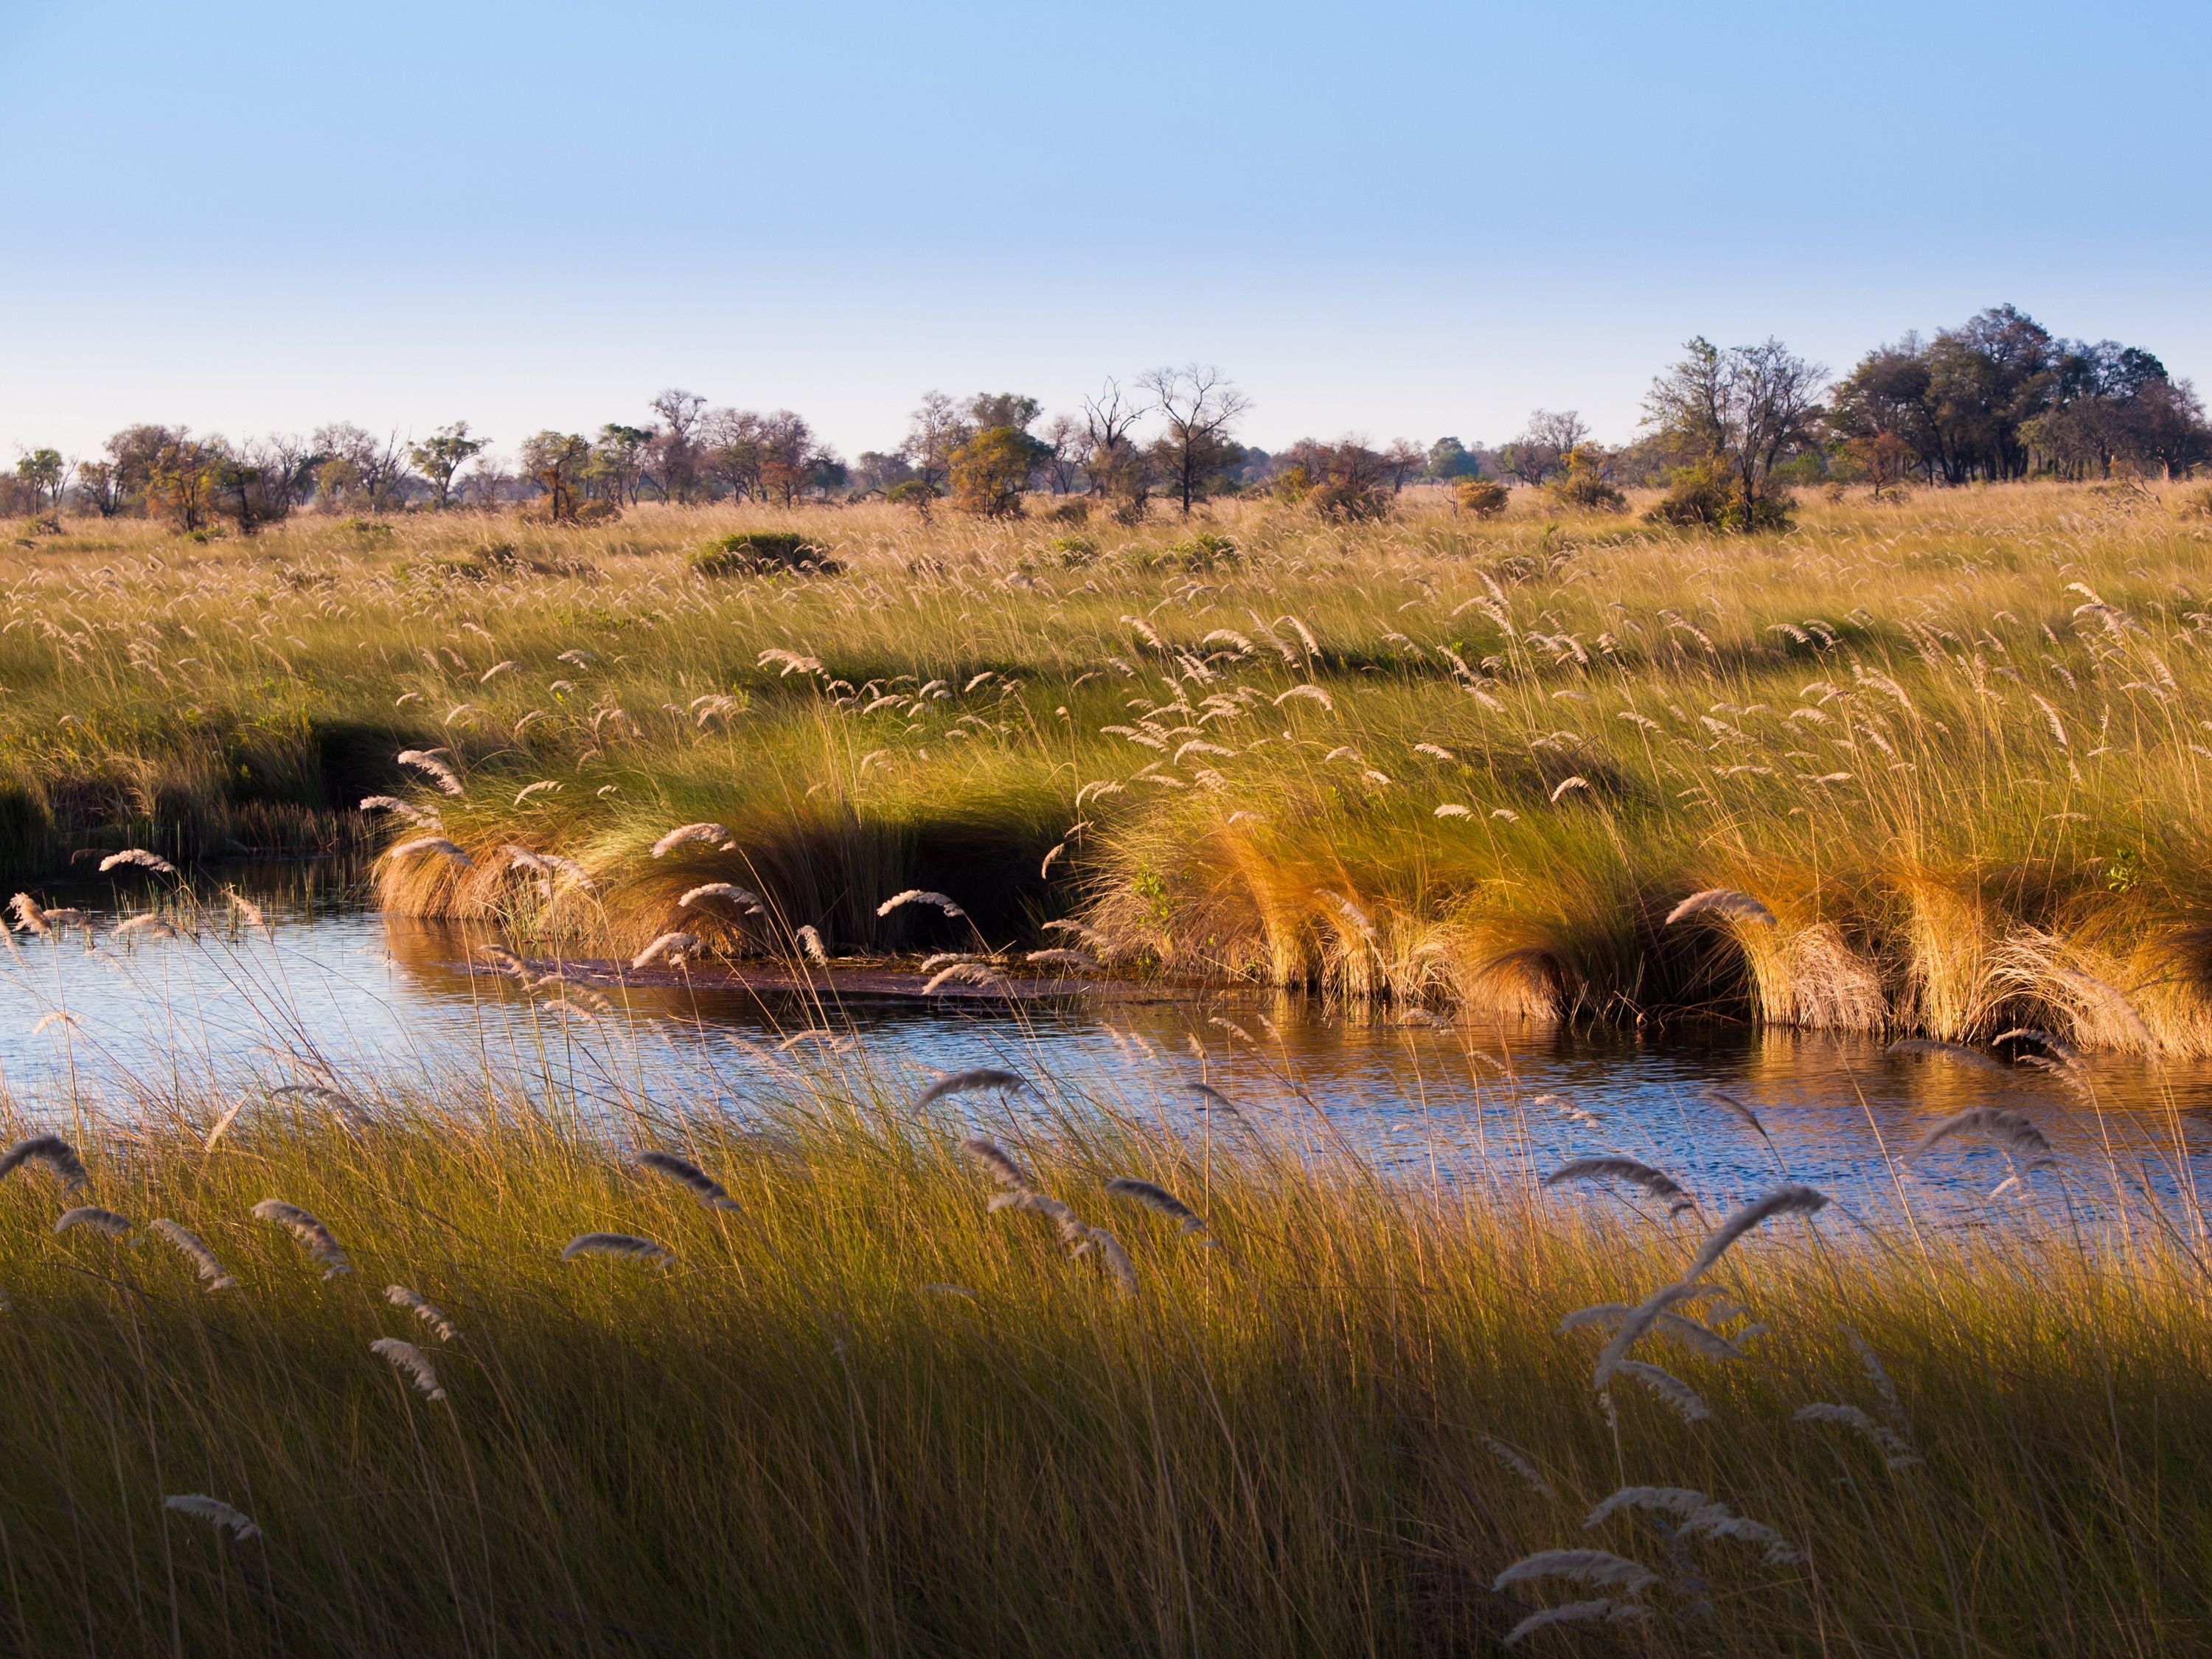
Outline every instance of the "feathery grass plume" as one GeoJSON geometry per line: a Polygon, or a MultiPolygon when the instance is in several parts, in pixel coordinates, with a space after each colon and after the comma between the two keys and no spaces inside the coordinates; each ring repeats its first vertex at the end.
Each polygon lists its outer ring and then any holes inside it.
{"type": "Polygon", "coordinates": [[[192,1261],[209,1294],[236,1287],[237,1280],[224,1269],[210,1249],[198,1236],[173,1220],[158,1217],[149,1223],[147,1231],[164,1240],[192,1261]]]}
{"type": "Polygon", "coordinates": [[[750,915],[765,915],[765,902],[756,894],[740,886],[727,883],[709,883],[689,889],[678,898],[678,907],[688,908],[703,901],[711,899],[724,901],[750,915]]]}
{"type": "Polygon", "coordinates": [[[272,1098],[295,1096],[326,1108],[350,1131],[358,1132],[373,1127],[374,1120],[368,1113],[342,1091],[323,1085],[285,1085],[268,1091],[272,1098]]]}
{"type": "Polygon", "coordinates": [[[57,1220],[52,1230],[57,1235],[80,1225],[91,1227],[111,1237],[125,1237],[131,1231],[132,1224],[128,1218],[115,1212],[98,1206],[86,1206],[72,1208],[64,1212],[57,1220]]]}
{"type": "Polygon", "coordinates": [[[410,1312],[434,1333],[441,1342],[450,1342],[456,1339],[457,1331],[442,1310],[408,1287],[389,1284],[384,1290],[384,1297],[389,1304],[410,1312]]]}
{"type": "Polygon", "coordinates": [[[262,1536],[261,1529],[247,1516],[225,1502],[204,1494],[167,1495],[163,1501],[165,1510],[187,1514],[212,1525],[236,1542],[246,1542],[262,1536]]]}
{"type": "Polygon", "coordinates": [[[114,930],[118,937],[143,937],[166,940],[175,939],[180,936],[178,929],[165,918],[150,914],[132,916],[119,924],[114,930]]]}
{"type": "Polygon", "coordinates": [[[204,1139],[203,1151],[210,1152],[228,1131],[242,1111],[246,1103],[242,1097],[222,1113],[204,1139]]]}
{"type": "Polygon", "coordinates": [[[1102,959],[1110,956],[1113,951],[1112,942],[1106,935],[1079,921],[1063,919],[1048,921],[1041,925],[1043,931],[1066,933],[1073,935],[1085,948],[1102,959]]]}
{"type": "Polygon", "coordinates": [[[796,936],[808,958],[818,965],[828,967],[830,960],[822,937],[816,928],[811,925],[802,925],[796,931],[796,936]]]}
{"type": "Polygon", "coordinates": [[[1644,1486],[1620,1487],[1600,1502],[1583,1522],[1585,1529],[1595,1529],[1624,1508],[1662,1511],[1683,1520],[1712,1507],[1712,1501],[1705,1492],[1694,1489],[1644,1486]]]}
{"type": "Polygon", "coordinates": [[[1942,1141],[1961,1133],[1978,1132],[1999,1143],[2008,1154],[2030,1170],[2055,1164],[2055,1154],[2046,1138],[2030,1119],[2018,1111],[1988,1106],[1967,1108],[1945,1118],[1926,1129],[1904,1154],[1907,1160],[1917,1158],[1942,1141]]]}
{"type": "Polygon", "coordinates": [[[1115,1177],[1107,1182],[1105,1190],[1115,1196],[1125,1198],[1176,1222],[1181,1233],[1187,1235],[1203,1232],[1208,1228],[1206,1221],[1172,1193],[1154,1183],[1133,1177],[1115,1177]]]}
{"type": "MultiPolygon", "coordinates": [[[[1705,1324],[1671,1311],[1662,1310],[1652,1323],[1650,1334],[1675,1338],[1705,1358],[1732,1360],[1744,1357],[1739,1342],[1705,1324]]],[[[1559,1334],[1586,1328],[1615,1331],[1635,1310],[1624,1304],[1600,1304],[1577,1310],[1565,1316],[1557,1328],[1559,1334]]]]}
{"type": "Polygon", "coordinates": [[[1018,1194],[1036,1192],[1036,1183],[1025,1170],[1009,1154],[991,1139],[979,1135],[963,1138],[958,1145],[961,1152],[986,1168],[1007,1193],[1018,1194]]]}
{"type": "Polygon", "coordinates": [[[1556,1501],[1559,1494],[1542,1476],[1531,1458],[1519,1449],[1486,1432],[1479,1436],[1480,1441],[1499,1463],[1522,1479],[1536,1495],[1556,1501]]]}
{"type": "Polygon", "coordinates": [[[76,1190],[87,1184],[87,1170],[69,1142],[51,1133],[31,1136],[15,1143],[0,1158],[0,1179],[3,1179],[26,1163],[36,1163],[48,1169],[69,1192],[76,1190]]]}
{"type": "Polygon", "coordinates": [[[99,872],[105,873],[118,866],[140,866],[153,874],[173,876],[178,875],[177,868],[167,860],[146,849],[134,848],[112,854],[102,859],[98,866],[99,872]]]}
{"type": "Polygon", "coordinates": [[[372,1352],[384,1358],[397,1370],[404,1374],[415,1387],[429,1402],[445,1402],[448,1398],[429,1359],[414,1345],[400,1339],[386,1337],[375,1340],[368,1346],[372,1352]]]}
{"type": "Polygon", "coordinates": [[[325,1281],[352,1272],[351,1263],[328,1228],[311,1212],[273,1197],[254,1205],[252,1214],[257,1218],[287,1227],[325,1270],[323,1275],[325,1281]]]}
{"type": "Polygon", "coordinates": [[[921,1109],[951,1095],[970,1095],[980,1088],[1005,1088],[1008,1091],[1031,1086],[1018,1071],[1000,1071],[994,1066],[976,1066],[971,1071],[947,1072],[914,1098],[915,1109],[921,1109]]]}
{"type": "Polygon", "coordinates": [[[1626,1360],[1632,1348],[1653,1329],[1662,1316],[1680,1303],[1702,1296],[1705,1290],[1685,1279],[1664,1285],[1650,1293],[1643,1303],[1627,1310],[1598,1357],[1593,1373],[1591,1388],[1602,1391],[1613,1371],[1626,1360]]]}
{"type": "Polygon", "coordinates": [[[1736,1241],[1769,1219],[1783,1215],[1816,1213],[1830,1201],[1825,1194],[1806,1185],[1786,1182],[1741,1207],[1711,1234],[1683,1277],[1686,1285],[1703,1276],[1736,1241]]]}
{"type": "Polygon", "coordinates": [[[2002,1072],[2007,1069],[2002,1064],[1979,1050],[1962,1044],[1933,1039],[1907,1037],[1896,1040],[1887,1045],[1886,1052],[1891,1054],[1945,1059],[1978,1069],[2002,1072]]]}
{"type": "Polygon", "coordinates": [[[878,917],[888,916],[892,911],[911,903],[927,904],[936,908],[950,919],[964,919],[968,913],[946,895],[923,890],[905,890],[879,904],[875,911],[878,917]]]}
{"type": "Polygon", "coordinates": [[[58,1009],[43,1015],[32,1027],[32,1035],[36,1036],[56,1025],[61,1026],[65,1030],[75,1030],[82,1028],[82,1021],[75,1012],[58,1009]]]}
{"type": "Polygon", "coordinates": [[[623,1233],[595,1231],[574,1237],[562,1249],[559,1258],[565,1262],[595,1255],[662,1263],[674,1261],[674,1253],[650,1239],[623,1233]]]}
{"type": "Polygon", "coordinates": [[[428,854],[445,857],[464,868],[473,867],[473,860],[453,842],[441,836],[424,836],[406,840],[390,848],[386,856],[397,862],[428,854]]]}
{"type": "Polygon", "coordinates": [[[1773,1528],[1737,1515],[1730,1505],[1693,1489],[1647,1486],[1622,1487],[1601,1500],[1584,1522],[1585,1528],[1595,1528],[1624,1508],[1659,1511],[1676,1517],[1675,1535],[1681,1538],[1720,1537],[1757,1545],[1763,1549],[1767,1565],[1793,1565],[1805,1558],[1773,1528]]]}
{"type": "Polygon", "coordinates": [[[398,817],[412,826],[428,825],[435,828],[441,821],[435,811],[427,811],[408,801],[386,794],[363,797],[357,808],[365,814],[387,813],[398,817]]]}
{"type": "Polygon", "coordinates": [[[924,995],[934,994],[948,983],[956,981],[973,984],[985,989],[1005,988],[1007,983],[1004,977],[985,963],[970,959],[953,963],[939,969],[927,980],[921,988],[924,995]]]}
{"type": "Polygon", "coordinates": [[[1534,1553],[1509,1565],[1493,1582],[1492,1589],[1501,1591],[1513,1584],[1556,1577],[1608,1588],[1620,1588],[1632,1595],[1660,1583],[1660,1576],[1640,1564],[1607,1552],[1589,1549],[1553,1549],[1534,1553]]]}
{"type": "Polygon", "coordinates": [[[1531,1613],[1516,1624],[1501,1638],[1503,1646],[1515,1646],[1529,1635],[1542,1630],[1565,1625],[1591,1622],[1601,1619],[1612,1623],[1645,1616],[1645,1609],[1635,1604],[1619,1602],[1608,1598],[1597,1598],[1571,1602],[1531,1613]]]}
{"type": "Polygon", "coordinates": [[[715,843],[718,850],[732,850],[736,845],[733,832],[722,824],[710,822],[700,822],[683,825],[664,835],[652,848],[652,856],[657,860],[685,845],[696,843],[715,843]]]}
{"type": "Polygon", "coordinates": [[[17,892],[9,902],[9,908],[17,930],[40,936],[47,936],[52,931],[46,912],[40,903],[27,892],[17,892]]]}
{"type": "Polygon", "coordinates": [[[1700,917],[1711,917],[1728,921],[1754,923],[1771,927],[1777,925],[1777,918],[1759,899],[1739,890],[1719,888],[1700,890],[1680,901],[1665,917],[1666,926],[1700,917]]]}
{"type": "Polygon", "coordinates": [[[665,958],[672,967],[681,966],[687,958],[699,951],[701,942],[695,935],[682,932],[670,932],[659,935],[646,945],[629,963],[633,971],[647,969],[658,960],[665,958]]]}
{"type": "Polygon", "coordinates": [[[1438,818],[1466,818],[1472,816],[1471,810],[1466,805],[1455,803],[1447,803],[1435,807],[1432,816],[1438,818]]]}
{"type": "Polygon", "coordinates": [[[477,947],[477,955],[501,975],[526,982],[531,978],[531,971],[526,963],[513,951],[495,945],[485,945],[477,947]]]}
{"type": "Polygon", "coordinates": [[[1757,1112],[1748,1104],[1735,1095],[1726,1091],[1710,1085],[1700,1091],[1703,1098],[1719,1106],[1744,1122],[1771,1146],[1771,1139],[1757,1112]]]}
{"type": "Polygon", "coordinates": [[[1072,1253],[1079,1256],[1096,1248],[1124,1295],[1133,1296],[1138,1293],[1139,1285],[1133,1261],[1115,1235],[1107,1230],[1094,1226],[1079,1226],[1080,1240],[1073,1243],[1072,1253]]]}
{"type": "Polygon", "coordinates": [[[648,1150],[637,1153],[634,1161],[639,1167],[648,1170],[675,1182],[689,1189],[702,1204],[713,1208],[734,1211],[741,1207],[730,1197],[726,1188],[694,1163],[675,1154],[659,1150],[648,1150]]]}
{"type": "Polygon", "coordinates": [[[1602,1127],[1604,1123],[1603,1116],[1575,1105],[1556,1093],[1544,1092],[1533,1097],[1530,1103],[1548,1106],[1571,1121],[1589,1127],[1602,1127]]]}
{"type": "Polygon", "coordinates": [[[1711,1409],[1693,1389],[1662,1367],[1642,1361],[1623,1358],[1613,1362],[1607,1377],[1625,1376],[1643,1385],[1675,1411],[1686,1423],[1692,1424],[1711,1419],[1711,1409]]]}
{"type": "Polygon", "coordinates": [[[1096,969],[1098,964],[1088,955],[1079,951],[1064,947],[1055,947],[1027,952],[1024,958],[1028,963],[1088,970],[1096,969]]]}
{"type": "Polygon", "coordinates": [[[1654,1198],[1667,1202],[1670,1216],[1696,1207],[1696,1202],[1669,1176],[1636,1159],[1620,1156],[1584,1158],[1574,1160],[1546,1176],[1541,1183],[1548,1187],[1577,1181],[1616,1179],[1628,1182],[1654,1198]]]}
{"type": "Polygon", "coordinates": [[[464,793],[464,787],[457,774],[440,757],[443,750],[424,750],[410,749],[399,752],[396,757],[398,763],[419,772],[428,778],[447,794],[459,797],[464,793]]]}
{"type": "Polygon", "coordinates": [[[1279,708],[1285,702],[1294,698],[1301,698],[1316,702],[1326,711],[1333,713],[1334,708],[1334,700],[1328,692],[1318,686],[1310,684],[1303,684],[1289,689],[1273,699],[1273,705],[1279,708]]]}
{"type": "Polygon", "coordinates": [[[1855,1406],[1817,1401],[1801,1407],[1794,1413],[1795,1420],[1810,1423],[1838,1422],[1861,1434],[1881,1451],[1887,1468],[1896,1470],[1919,1465],[1923,1461],[1899,1432],[1855,1406]]]}

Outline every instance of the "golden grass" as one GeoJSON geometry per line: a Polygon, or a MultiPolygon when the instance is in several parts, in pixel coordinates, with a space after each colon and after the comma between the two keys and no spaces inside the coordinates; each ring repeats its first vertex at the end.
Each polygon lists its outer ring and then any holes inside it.
{"type": "Polygon", "coordinates": [[[51,1222],[67,1197],[28,1167],[0,1185],[0,1360],[10,1382],[0,1627],[16,1650],[279,1653],[1432,1653],[1486,1650],[1526,1618],[1601,1593],[1649,1611],[1621,1640],[1650,1653],[2203,1653],[2212,1534],[2212,1348],[2201,1217],[2148,1206],[2064,1170],[2078,1224],[1941,1232],[1904,1215],[1771,1218],[1705,1273],[1718,1299],[1676,1300],[1595,1394],[1599,1352],[1628,1308],[1683,1273],[1721,1218],[1709,1206],[1649,1216],[1541,1195],[1509,1168],[1462,1186],[1389,1184],[1282,1126],[1234,1146],[1153,1125],[1114,1101],[1044,1095],[1050,1121],[1004,1113],[985,1084],[929,1109],[878,1076],[866,1049],[764,1076],[746,1116],[623,1095],[604,1116],[551,1088],[526,1102],[465,1076],[409,1098],[365,1098],[356,1132],[307,1103],[216,1094],[150,1099],[82,1134],[92,1195],[122,1215],[187,1230],[236,1284],[212,1290],[204,1263],[51,1222]],[[1553,1549],[1602,1549],[1655,1577],[1632,1595],[1542,1575],[1553,1549]],[[353,1270],[331,1276],[252,1207],[275,1196],[325,1225],[353,1270]],[[641,1165],[643,1151],[670,1152],[726,1201],[641,1165]],[[979,1127],[1010,1152],[1011,1176],[957,1144],[979,1127]],[[564,1261],[563,1243],[590,1233],[627,1243],[564,1261]],[[211,1152],[205,1126],[243,1099],[248,1109],[211,1152]]]}
{"type": "Polygon", "coordinates": [[[2203,567],[2212,526],[2143,492],[2036,485],[1808,504],[1790,535],[1749,540],[1674,536],[1623,519],[1462,520],[1419,501],[1382,526],[1332,527],[1273,505],[1218,505],[1209,526],[1238,550],[1227,562],[1166,520],[1137,531],[912,521],[884,509],[636,511],[616,526],[568,531],[457,515],[410,517],[379,532],[303,520],[251,543],[177,544],[145,527],[83,525],[5,573],[10,616],[0,640],[0,842],[51,866],[75,843],[204,852],[228,840],[343,839],[363,831],[332,799],[391,792],[440,817],[391,837],[449,836],[471,861],[429,853],[380,866],[380,895],[396,911],[494,919],[522,935],[615,956],[681,929],[723,951],[783,950],[803,926],[841,951],[1046,945],[1038,921],[1067,915],[1103,934],[1117,964],[1465,1006],[1484,1014],[1624,1017],[1702,1008],[1804,1025],[1973,1037],[2027,1023],[2087,1042],[2182,1054],[2212,1053],[2203,766],[2212,757],[2203,567]],[[816,579],[698,577],[684,556],[714,533],[794,525],[832,549],[844,574],[816,579]],[[1685,894],[1720,886],[1755,895],[1777,921],[1663,922],[1685,894]],[[699,920],[678,898],[716,880],[760,894],[769,915],[699,920]],[[951,893],[980,927],[909,909],[879,917],[878,904],[909,886],[951,893]],[[464,794],[392,767],[400,749],[447,749],[464,794]],[[690,822],[726,825],[735,845],[650,848],[690,822]]]}

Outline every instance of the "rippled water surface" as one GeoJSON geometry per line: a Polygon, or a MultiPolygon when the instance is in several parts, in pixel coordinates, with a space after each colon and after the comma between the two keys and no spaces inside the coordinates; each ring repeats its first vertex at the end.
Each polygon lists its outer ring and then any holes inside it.
{"type": "Polygon", "coordinates": [[[632,988],[606,1018],[569,1017],[467,965],[485,935],[375,916],[333,883],[320,892],[299,880],[264,896],[267,931],[234,926],[219,911],[188,939],[140,941],[115,936],[112,891],[85,895],[94,928],[17,944],[0,962],[0,1082],[33,1118],[65,1118],[73,1100],[112,1107],[170,1092],[244,1091],[325,1076],[363,1098],[486,1074],[525,1093],[743,1107],[822,1081],[901,1097],[947,1071],[1000,1065],[1043,1084],[1037,1097],[964,1097],[959,1109],[997,1117],[1096,1103],[1224,1139],[1254,1134],[1293,1146],[1347,1148],[1413,1179],[1528,1178],[1574,1157],[1619,1150],[1662,1167],[1710,1203],[1723,1204],[1787,1172],[1852,1203],[1893,1210],[1899,1200],[1965,1216],[2110,1194],[2115,1182],[2171,1196],[2212,1173],[2212,1067],[2097,1060],[2087,1097],[2036,1072],[1886,1053],[1880,1042],[1709,1028],[1662,1036],[1413,1025],[1345,1015],[1292,999],[1235,994],[1022,1006],[855,999],[827,1007],[790,996],[632,988]],[[2054,1144],[2060,1164],[1990,1197],[2016,1171],[1985,1138],[1963,1134],[1917,1158],[1901,1156],[1929,1125],[1970,1105],[2026,1111],[2054,1144]],[[1759,1129],[1708,1095],[1717,1087],[1753,1110],[1759,1129]]]}

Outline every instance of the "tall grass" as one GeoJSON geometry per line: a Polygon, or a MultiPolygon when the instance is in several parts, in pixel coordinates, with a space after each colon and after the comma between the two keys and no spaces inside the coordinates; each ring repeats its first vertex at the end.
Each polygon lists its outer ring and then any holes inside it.
{"type": "Polygon", "coordinates": [[[1460,1185],[1389,1182],[1287,1124],[1188,1135],[1116,1103],[992,1079],[937,1098],[886,1081],[865,1048],[769,1071],[745,1109],[630,1093],[590,1108],[551,1085],[523,1096],[463,1074],[404,1097],[358,1093],[361,1126],[293,1097],[196,1089],[121,1103],[78,1135],[89,1188],[72,1194],[34,1163],[0,1183],[0,1351],[11,1401],[0,1452],[0,1628],[16,1651],[287,1653],[1428,1653],[1486,1650],[1527,1620],[1595,1598],[1638,1621],[1528,1635],[1533,1649],[1601,1642],[1656,1653],[2187,1654],[2212,1647],[2212,1343],[2202,1218],[2063,1170],[2037,1176],[2081,1194],[2077,1225],[1942,1231],[1910,1213],[1777,1215],[1719,1258],[1593,1388],[1609,1330],[1698,1262],[1719,1212],[1564,1200],[1504,1167],[1460,1185]],[[63,1206],[89,1200],[207,1255],[52,1226],[63,1206]],[[352,1267],[337,1273],[253,1211],[274,1200],[314,1217],[352,1267]],[[1560,1577],[1547,1551],[1596,1549],[1635,1564],[1631,1592],[1560,1577]],[[562,1254],[587,1233],[629,1235],[659,1254],[562,1254]],[[987,1135],[1013,1173],[959,1144],[987,1135]]]}
{"type": "Polygon", "coordinates": [[[883,510],[636,512],[618,526],[568,532],[449,516],[371,532],[303,522],[249,544],[178,545],[132,529],[88,532],[14,574],[0,659],[8,768],[0,813],[25,860],[137,841],[170,853],[368,833],[334,802],[388,792],[431,816],[392,840],[458,847],[385,861],[380,891],[394,910],[494,919],[520,934],[613,957],[677,930],[730,953],[783,949],[805,927],[841,952],[1050,946],[1039,921],[1079,918],[1109,963],[1543,1016],[1721,1008],[1782,1024],[1973,1038],[2031,1024],[2082,1042],[2184,1054],[2212,1051],[2203,766],[2212,756],[2202,569],[2212,525],[2142,493],[2035,486],[1807,505],[1797,531],[1756,541],[1659,533],[1627,519],[1462,520],[1416,503],[1385,525],[1336,528],[1269,505],[1216,508],[1231,556],[1170,524],[1056,539],[1040,526],[917,525],[883,510]],[[800,526],[843,567],[832,577],[703,577],[685,551],[757,517],[800,526]],[[1668,926],[1679,900],[1708,888],[1748,894],[1772,921],[1715,914],[1668,926]],[[679,897],[717,880],[762,896],[763,913],[698,916],[679,897]],[[915,886],[954,894],[975,922],[878,905],[915,886]],[[401,749],[447,750],[462,793],[392,763],[401,749]],[[726,826],[732,841],[650,851],[671,829],[699,821],[726,826]]]}

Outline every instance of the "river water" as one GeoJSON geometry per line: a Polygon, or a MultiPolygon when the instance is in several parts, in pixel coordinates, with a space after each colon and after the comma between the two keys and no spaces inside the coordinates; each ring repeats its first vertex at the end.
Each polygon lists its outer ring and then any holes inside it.
{"type": "Polygon", "coordinates": [[[218,900],[193,933],[175,940],[116,935],[116,889],[51,896],[83,907],[94,926],[16,942],[0,959],[0,1088],[30,1121],[67,1121],[73,1106],[126,1111],[149,1098],[249,1095],[284,1083],[331,1082],[365,1103],[480,1077],[526,1095],[737,1110],[827,1085],[902,1098],[947,1072],[997,1066],[1036,1080],[1035,1093],[961,1096],[951,1107],[994,1126],[1100,1103],[1194,1134],[1346,1151],[1407,1180],[1531,1180],[1571,1158],[1620,1152],[1662,1168],[1711,1206],[1728,1205],[1788,1174],[1869,1215],[1911,1207],[1966,1220],[2101,1203],[2118,1188],[2173,1201],[2212,1178],[2212,1067],[2110,1057],[2089,1061],[2087,1092],[2027,1068],[1887,1051],[1876,1041],[1702,1026],[1660,1035],[1411,1024],[1276,995],[1208,993],[1024,1005],[854,998],[831,1010],[793,998],[665,986],[619,989],[611,1013],[567,1015],[468,964],[488,934],[380,917],[336,875],[295,870],[247,885],[269,917],[265,930],[235,924],[218,900]],[[1962,1133],[1917,1158],[1905,1155],[1930,1124],[1981,1104],[2025,1112],[2051,1140],[2057,1164],[2005,1186],[2018,1170],[1985,1135],[1962,1133]],[[1717,1088],[1751,1111],[1759,1127],[1710,1095],[1717,1088]]]}

